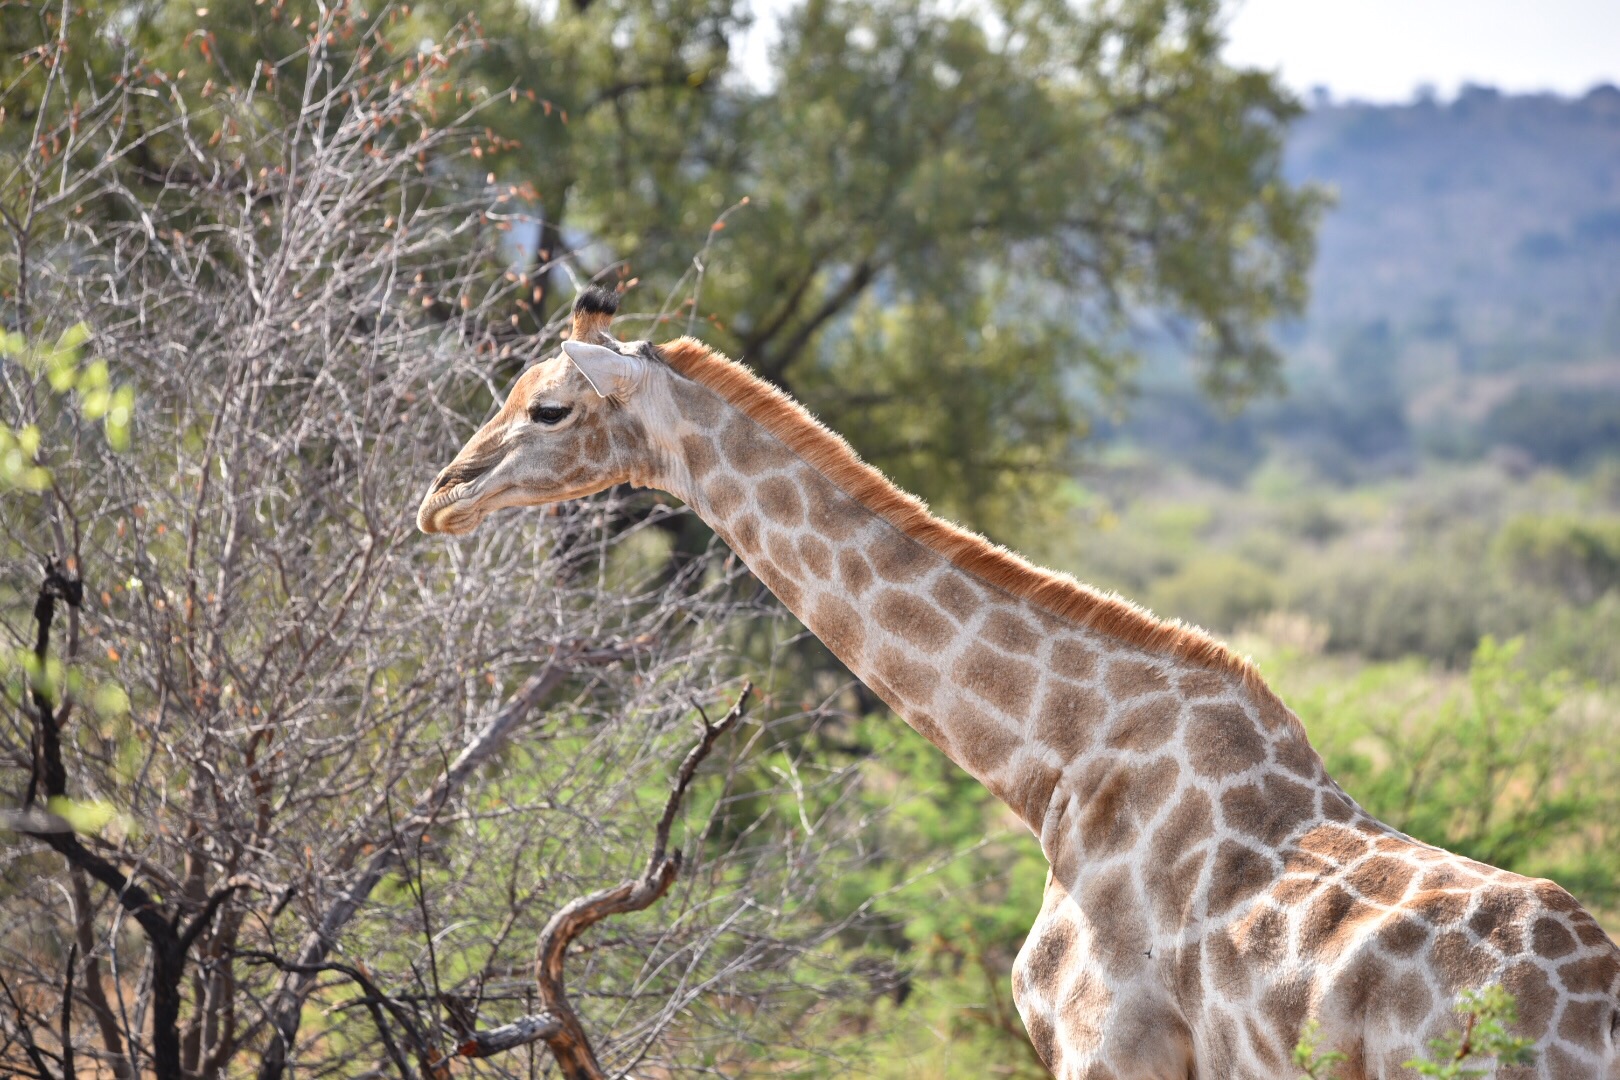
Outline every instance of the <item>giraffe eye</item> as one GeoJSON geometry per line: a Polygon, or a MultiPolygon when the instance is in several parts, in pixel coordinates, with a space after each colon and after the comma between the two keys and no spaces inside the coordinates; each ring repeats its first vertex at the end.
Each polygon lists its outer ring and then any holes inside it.
{"type": "Polygon", "coordinates": [[[569,415],[571,407],[562,405],[537,404],[531,407],[528,415],[532,422],[549,425],[555,425],[569,415]]]}

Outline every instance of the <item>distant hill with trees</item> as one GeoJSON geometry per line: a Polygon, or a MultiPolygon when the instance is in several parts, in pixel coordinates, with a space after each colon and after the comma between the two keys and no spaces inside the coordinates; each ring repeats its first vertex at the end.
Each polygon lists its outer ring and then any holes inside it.
{"type": "Polygon", "coordinates": [[[1424,93],[1400,106],[1319,101],[1293,125],[1284,168],[1291,181],[1323,184],[1336,198],[1321,222],[1308,315],[1279,331],[1290,393],[1282,400],[1263,401],[1234,419],[1202,400],[1184,371],[1163,356],[1144,372],[1142,399],[1119,434],[1226,475],[1244,472],[1280,441],[1304,452],[1330,475],[1396,468],[1421,453],[1466,458],[1494,452],[1520,455],[1535,463],[1578,468],[1620,449],[1620,90],[1602,85],[1575,99],[1549,95],[1507,95],[1486,87],[1468,87],[1448,102],[1424,93]]]}

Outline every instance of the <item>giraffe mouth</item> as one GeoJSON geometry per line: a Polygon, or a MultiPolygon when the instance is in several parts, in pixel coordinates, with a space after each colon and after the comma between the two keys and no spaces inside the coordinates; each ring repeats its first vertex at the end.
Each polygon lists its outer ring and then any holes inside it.
{"type": "Polygon", "coordinates": [[[488,513],[477,506],[483,476],[439,488],[430,493],[420,505],[417,515],[417,525],[422,532],[430,534],[464,535],[475,530],[488,513]]]}

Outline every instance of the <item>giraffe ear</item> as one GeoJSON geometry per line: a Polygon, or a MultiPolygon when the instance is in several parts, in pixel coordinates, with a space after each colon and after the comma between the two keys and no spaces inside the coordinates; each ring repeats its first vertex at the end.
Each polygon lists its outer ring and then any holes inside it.
{"type": "Polygon", "coordinates": [[[646,361],[637,356],[628,356],[600,345],[570,339],[562,342],[562,351],[601,397],[626,398],[637,388],[644,373],[646,361]]]}

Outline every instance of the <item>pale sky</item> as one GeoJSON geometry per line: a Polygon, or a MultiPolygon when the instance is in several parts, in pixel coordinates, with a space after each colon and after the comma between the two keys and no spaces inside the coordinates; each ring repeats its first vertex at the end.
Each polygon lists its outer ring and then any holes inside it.
{"type": "Polygon", "coordinates": [[[1620,85],[1620,0],[1232,0],[1227,57],[1233,63],[1279,71],[1285,83],[1301,94],[1324,84],[1336,98],[1385,102],[1410,100],[1414,87],[1428,82],[1449,98],[1463,82],[1476,82],[1515,92],[1551,90],[1577,95],[1604,81],[1620,85]]]}
{"type": "MultiPolygon", "coordinates": [[[[1550,90],[1573,96],[1603,81],[1620,85],[1620,0],[1229,0],[1229,41],[1226,55],[1231,62],[1280,72],[1285,83],[1302,95],[1319,85],[1328,87],[1334,98],[1384,102],[1408,101],[1419,84],[1431,84],[1447,98],[1465,81],[1491,85],[1510,92],[1550,90]]],[[[742,45],[742,66],[749,79],[763,85],[772,79],[767,46],[776,39],[778,15],[797,0],[755,0],[757,23],[742,45]]]]}

